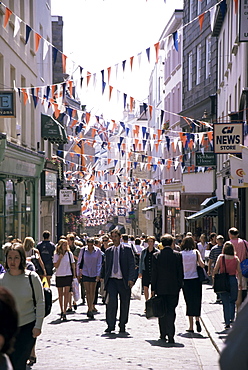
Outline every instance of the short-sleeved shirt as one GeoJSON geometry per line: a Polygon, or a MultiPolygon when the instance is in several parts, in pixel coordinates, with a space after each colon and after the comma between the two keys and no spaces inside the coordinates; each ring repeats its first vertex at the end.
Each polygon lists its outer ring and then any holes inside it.
{"type": "Polygon", "coordinates": [[[248,245],[247,241],[244,240],[240,238],[236,238],[238,239],[232,239],[230,240],[232,244],[233,244],[237,255],[240,261],[241,262],[247,258],[248,258],[248,245]]]}
{"type": "MultiPolygon", "coordinates": [[[[66,253],[65,254],[61,260],[58,268],[56,268],[56,276],[59,277],[64,276],[68,276],[72,275],[71,263],[73,263],[75,262],[74,257],[71,251],[70,251],[66,253]],[[70,257],[69,259],[69,255],[70,253],[70,257]]],[[[59,260],[59,256],[56,252],[54,255],[54,263],[55,263],[59,260]]]]}
{"type": "Polygon", "coordinates": [[[45,266],[48,265],[52,265],[53,263],[53,256],[55,249],[55,244],[50,241],[40,241],[42,242],[38,243],[37,248],[39,250],[41,258],[45,266]]]}
{"type": "Polygon", "coordinates": [[[213,264],[215,265],[218,257],[222,252],[223,246],[215,245],[211,250],[209,255],[209,259],[213,260],[213,264]]]}

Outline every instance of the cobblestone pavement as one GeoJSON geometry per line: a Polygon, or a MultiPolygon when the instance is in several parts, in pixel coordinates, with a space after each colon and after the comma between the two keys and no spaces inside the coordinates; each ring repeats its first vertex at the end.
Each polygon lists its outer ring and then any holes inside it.
{"type": "MultiPolygon", "coordinates": [[[[129,321],[127,325],[127,334],[121,334],[117,331],[110,334],[103,333],[106,327],[105,318],[105,306],[101,304],[101,298],[97,306],[99,311],[94,320],[89,320],[86,315],[87,307],[79,304],[77,311],[67,315],[68,322],[60,322],[59,315],[60,310],[58,300],[53,304],[52,313],[44,320],[43,331],[37,342],[37,363],[32,368],[36,370],[49,369],[63,370],[76,369],[133,369],[166,369],[170,370],[183,369],[219,369],[218,360],[220,351],[227,333],[224,329],[222,308],[221,304],[215,304],[215,295],[210,285],[203,285],[202,322],[203,329],[201,333],[187,333],[188,319],[185,315],[186,310],[182,292],[177,309],[175,344],[167,344],[159,340],[159,331],[157,319],[146,320],[144,313],[144,296],[139,300],[131,299],[129,321]]],[[[57,299],[57,289],[52,285],[53,299],[57,299]]]]}

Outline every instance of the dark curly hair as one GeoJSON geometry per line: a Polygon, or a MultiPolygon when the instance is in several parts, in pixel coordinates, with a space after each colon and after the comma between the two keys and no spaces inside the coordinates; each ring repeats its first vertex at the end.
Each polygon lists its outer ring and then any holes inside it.
{"type": "Polygon", "coordinates": [[[0,352],[9,354],[13,351],[13,347],[15,338],[18,328],[18,314],[16,308],[15,302],[13,297],[9,291],[3,287],[0,287],[0,333],[4,338],[4,344],[0,352]]]}

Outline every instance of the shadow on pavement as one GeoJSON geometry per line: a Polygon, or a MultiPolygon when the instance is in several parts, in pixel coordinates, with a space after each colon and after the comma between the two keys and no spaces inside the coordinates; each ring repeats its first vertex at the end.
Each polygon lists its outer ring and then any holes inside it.
{"type": "Polygon", "coordinates": [[[176,343],[168,343],[163,340],[159,339],[157,340],[146,340],[146,342],[150,343],[151,346],[166,347],[175,347],[180,348],[184,347],[184,344],[175,342],[176,343]]]}
{"type": "Polygon", "coordinates": [[[207,339],[210,337],[206,336],[201,335],[203,334],[195,333],[180,333],[176,335],[183,337],[184,338],[189,338],[193,339],[191,338],[203,339],[207,339]]]}

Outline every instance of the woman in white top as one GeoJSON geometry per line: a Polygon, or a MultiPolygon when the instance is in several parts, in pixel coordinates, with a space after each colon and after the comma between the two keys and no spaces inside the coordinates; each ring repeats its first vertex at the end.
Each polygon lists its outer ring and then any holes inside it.
{"type": "Polygon", "coordinates": [[[39,250],[36,248],[34,248],[35,244],[35,242],[33,238],[31,237],[27,237],[24,239],[23,246],[25,251],[26,257],[27,262],[31,262],[33,263],[35,267],[35,271],[37,272],[40,277],[46,275],[46,272],[44,264],[40,256],[39,250]]]}
{"type": "Polygon", "coordinates": [[[206,236],[205,234],[201,234],[200,238],[200,242],[197,243],[197,248],[199,251],[201,255],[203,261],[205,261],[205,252],[207,248],[208,245],[206,241],[206,236]]]}
{"type": "Polygon", "coordinates": [[[202,289],[202,285],[198,277],[197,269],[197,265],[204,267],[204,263],[202,259],[199,251],[195,247],[194,239],[190,236],[186,236],[183,240],[181,245],[184,273],[184,280],[183,291],[184,297],[186,304],[186,315],[189,316],[189,327],[188,332],[192,333],[194,332],[193,325],[193,317],[195,317],[197,330],[199,332],[201,332],[201,326],[199,320],[201,309],[202,289]]]}
{"type": "Polygon", "coordinates": [[[63,321],[67,321],[66,315],[66,311],[69,300],[70,289],[72,282],[73,278],[76,276],[75,271],[75,262],[73,254],[70,250],[67,239],[60,239],[56,247],[55,253],[53,258],[54,266],[56,269],[56,287],[58,288],[59,302],[61,310],[61,318],[63,321]]]}

